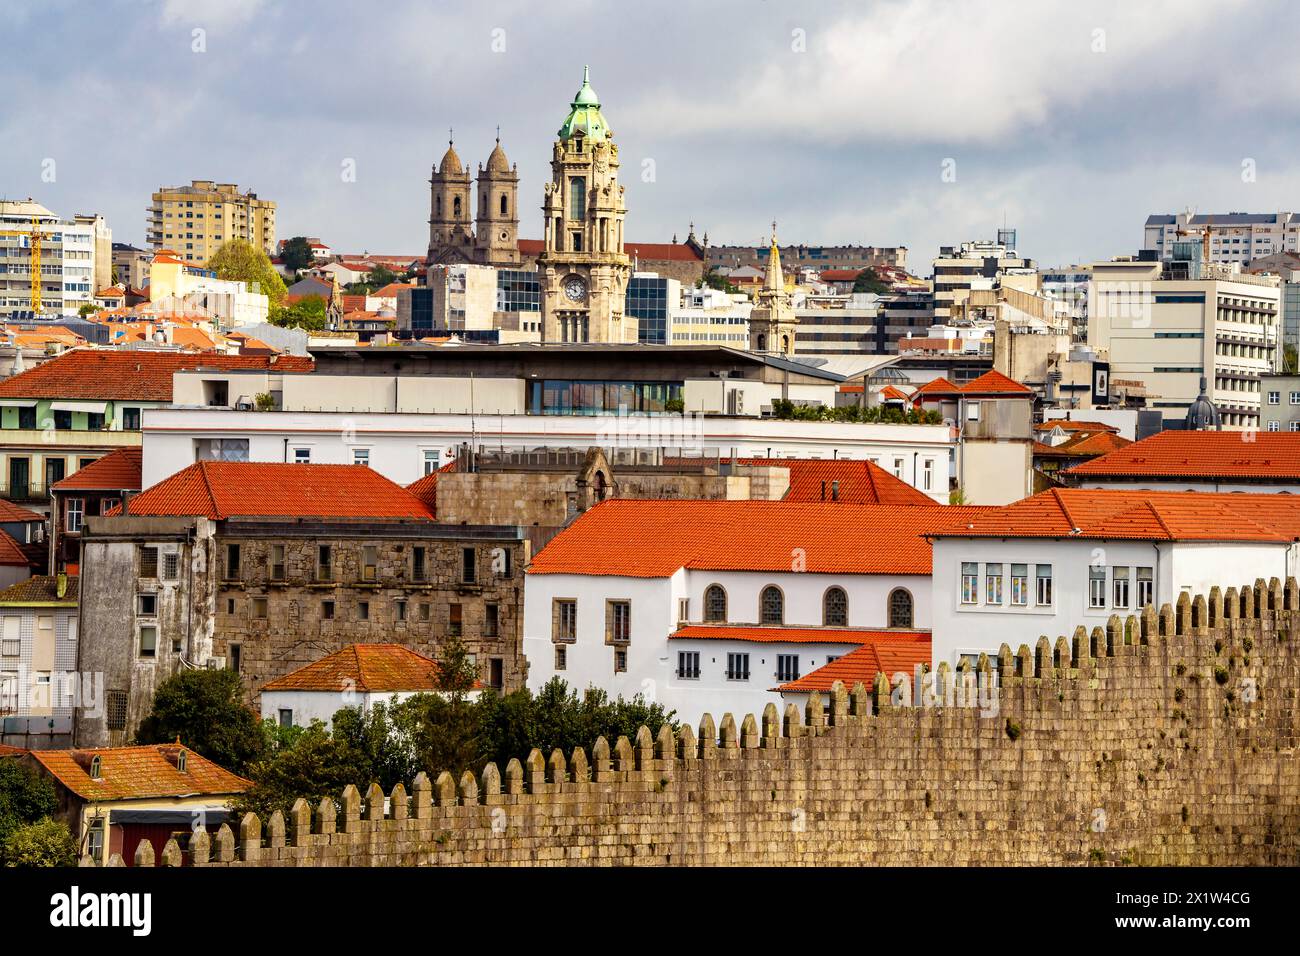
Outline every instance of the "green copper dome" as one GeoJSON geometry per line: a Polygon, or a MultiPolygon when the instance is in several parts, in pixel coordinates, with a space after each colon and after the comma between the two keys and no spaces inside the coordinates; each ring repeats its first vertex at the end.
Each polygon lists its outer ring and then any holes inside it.
{"type": "Polygon", "coordinates": [[[584,67],[584,77],[582,85],[571,104],[571,110],[557,134],[561,140],[566,141],[579,132],[590,141],[599,142],[610,138],[613,134],[601,113],[597,95],[589,84],[589,67],[584,67]]]}

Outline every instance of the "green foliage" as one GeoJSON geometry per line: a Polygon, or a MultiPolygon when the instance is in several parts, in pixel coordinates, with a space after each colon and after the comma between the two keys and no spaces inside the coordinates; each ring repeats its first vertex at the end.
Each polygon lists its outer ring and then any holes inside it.
{"type": "Polygon", "coordinates": [[[384,266],[376,265],[367,275],[366,280],[348,284],[343,288],[348,294],[369,295],[391,283],[400,281],[412,274],[410,269],[406,276],[401,276],[384,266]]]}
{"type": "Polygon", "coordinates": [[[181,742],[199,754],[236,773],[243,773],[248,766],[262,756],[266,747],[266,740],[257,715],[243,702],[243,690],[238,672],[221,669],[217,670],[183,670],[164,681],[156,692],[151,712],[140,724],[136,738],[138,744],[181,742]]]}
{"type": "Polygon", "coordinates": [[[1022,733],[1022,729],[1020,723],[1008,717],[1005,727],[1005,731],[1009,739],[1013,741],[1017,740],[1022,733]]]}
{"type": "Polygon", "coordinates": [[[739,288],[734,285],[724,276],[717,272],[715,267],[710,266],[702,278],[702,285],[731,294],[735,294],[740,292],[739,288]]]}
{"type": "Polygon", "coordinates": [[[271,309],[268,315],[268,321],[272,324],[283,327],[300,328],[309,331],[319,331],[325,329],[327,324],[327,302],[322,296],[309,295],[292,304],[280,306],[271,309]]]}
{"type": "Polygon", "coordinates": [[[57,805],[56,792],[52,781],[14,758],[0,759],[0,844],[4,843],[13,832],[55,812],[57,805]]]}
{"type": "Polygon", "coordinates": [[[681,414],[685,412],[685,404],[684,399],[678,398],[668,399],[664,404],[664,410],[667,412],[681,414]]]}
{"type": "Polygon", "coordinates": [[[297,273],[311,266],[314,260],[313,252],[309,240],[304,236],[295,236],[285,241],[281,247],[279,255],[285,267],[297,273]]]}
{"type": "Polygon", "coordinates": [[[943,420],[939,411],[910,408],[905,410],[890,406],[861,407],[854,405],[831,407],[816,405],[799,405],[784,399],[775,399],[772,404],[774,417],[784,420],[901,424],[941,424],[943,420]]]}
{"type": "Polygon", "coordinates": [[[94,303],[85,303],[78,308],[78,315],[83,318],[97,311],[101,310],[101,306],[94,303]]]}
{"type": "Polygon", "coordinates": [[[275,407],[275,399],[268,391],[255,394],[254,399],[255,407],[257,411],[272,411],[275,407]]]}
{"type": "Polygon", "coordinates": [[[462,695],[472,689],[478,678],[477,668],[467,649],[459,637],[451,636],[444,641],[438,661],[438,673],[436,684],[439,690],[456,695],[462,695]]]}
{"type": "Polygon", "coordinates": [[[1283,367],[1282,371],[1288,374],[1296,374],[1300,369],[1300,365],[1297,360],[1297,347],[1293,345],[1284,345],[1283,367]]]}
{"type": "Polygon", "coordinates": [[[949,496],[949,505],[962,505],[966,504],[966,498],[963,490],[959,487],[951,489],[949,496]]]}
{"type": "Polygon", "coordinates": [[[71,867],[77,864],[77,844],[66,823],[45,816],[39,821],[27,824],[15,830],[7,836],[0,847],[0,859],[6,867],[71,867]]]}
{"type": "Polygon", "coordinates": [[[889,293],[889,286],[881,280],[873,268],[866,268],[856,276],[852,289],[852,293],[873,293],[881,295],[889,293]]]}
{"type": "MultiPolygon", "coordinates": [[[[265,817],[277,809],[287,814],[294,800],[300,797],[306,798],[314,809],[325,796],[337,799],[347,783],[365,788],[370,778],[370,764],[345,734],[331,734],[319,720],[292,737],[292,742],[252,763],[245,773],[256,785],[234,801],[231,807],[237,819],[249,810],[265,817]]],[[[344,708],[336,715],[335,720],[358,711],[344,708]]]]}
{"type": "Polygon", "coordinates": [[[223,243],[208,261],[207,268],[216,272],[219,279],[246,282],[251,290],[266,295],[272,308],[279,306],[286,293],[286,287],[264,251],[246,240],[236,239],[223,243]]]}

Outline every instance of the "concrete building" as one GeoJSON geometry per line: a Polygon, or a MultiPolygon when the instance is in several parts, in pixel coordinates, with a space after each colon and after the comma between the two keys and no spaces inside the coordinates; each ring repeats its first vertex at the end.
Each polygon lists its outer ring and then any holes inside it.
{"type": "MultiPolygon", "coordinates": [[[[1204,594],[1223,583],[1225,567],[1242,583],[1294,575],[1300,555],[1300,511],[1283,495],[1054,489],[1020,502],[973,516],[969,522],[933,532],[932,635],[934,663],[976,662],[981,653],[995,656],[1001,644],[1034,646],[1040,636],[1071,638],[1076,627],[1104,628],[1110,615],[1138,614],[1146,605],[1175,604],[1181,594],[1204,594]]],[[[1116,454],[1130,453],[1140,442],[1116,454]]]]}
{"type": "Polygon", "coordinates": [[[1070,321],[1072,342],[1084,344],[1087,340],[1088,294],[1091,268],[1087,265],[1072,265],[1063,267],[1042,267],[1039,271],[1039,283],[1043,295],[1061,302],[1070,321]]]}
{"type": "Polygon", "coordinates": [[[1300,374],[1267,374],[1260,377],[1260,387],[1262,398],[1260,430],[1267,432],[1300,432],[1300,374]]]}
{"type": "Polygon", "coordinates": [[[1192,239],[1199,242],[1206,241],[1209,262],[1244,266],[1256,259],[1280,253],[1298,251],[1297,238],[1300,233],[1300,216],[1291,212],[1257,213],[1232,212],[1225,214],[1195,214],[1188,212],[1148,216],[1144,228],[1143,249],[1154,253],[1157,259],[1166,260],[1173,258],[1176,244],[1192,239]]]}
{"type": "Polygon", "coordinates": [[[682,287],[678,306],[669,310],[668,345],[694,345],[709,344],[741,349],[747,348],[749,339],[748,320],[753,304],[744,296],[706,287],[682,287]]]}
{"type": "Polygon", "coordinates": [[[936,322],[945,323],[953,314],[954,307],[963,302],[971,290],[991,290],[1004,285],[1030,292],[1037,292],[1039,280],[1034,260],[1019,256],[1014,247],[995,241],[977,240],[954,247],[941,247],[939,256],[933,260],[933,285],[934,317],[936,322]]]}
{"type": "Polygon", "coordinates": [[[251,704],[256,706],[262,685],[347,644],[385,638],[437,658],[445,636],[459,636],[476,662],[484,685],[505,691],[521,686],[526,674],[521,645],[522,571],[530,556],[520,528],[441,525],[420,498],[366,467],[205,461],[194,465],[128,499],[125,515],[89,518],[82,532],[82,604],[78,669],[104,675],[104,708],[77,713],[77,744],[99,746],[129,739],[162,680],[185,667],[228,667],[241,673],[251,704]]]}
{"type": "Polygon", "coordinates": [[[1280,290],[1283,356],[1279,366],[1280,371],[1293,373],[1300,372],[1300,301],[1300,253],[1288,251],[1253,259],[1244,271],[1256,275],[1274,275],[1278,278],[1280,290]]]}
{"type": "Polygon", "coordinates": [[[266,295],[249,289],[246,282],[218,279],[215,272],[187,264],[170,250],[162,250],[150,261],[148,289],[151,307],[185,314],[197,312],[211,317],[217,326],[224,327],[256,324],[266,321],[269,311],[269,300],[266,295]]]}
{"type": "Polygon", "coordinates": [[[50,316],[75,315],[82,306],[94,304],[94,293],[109,284],[111,233],[101,216],[76,216],[71,219],[60,218],[37,202],[29,199],[20,201],[0,200],[0,319],[6,320],[35,317],[32,290],[33,262],[40,262],[40,314],[50,316]],[[39,234],[39,249],[34,251],[33,234],[39,234]]]}
{"type": "Polygon", "coordinates": [[[1210,383],[1209,398],[1222,414],[1225,429],[1257,428],[1260,420],[1260,376],[1278,370],[1281,357],[1280,281],[1274,276],[1251,276],[1231,267],[1201,262],[1201,244],[1191,243],[1179,248],[1175,259],[1164,265],[1152,260],[1124,260],[1093,264],[1090,292],[1088,345],[1107,355],[1111,379],[1136,379],[1146,386],[1149,407],[1161,410],[1170,426],[1181,421],[1198,394],[1202,377],[1210,383]]]}
{"type": "Polygon", "coordinates": [[[189,186],[162,187],[153,194],[146,226],[146,240],[153,250],[172,249],[187,264],[202,265],[227,241],[243,239],[274,257],[276,251],[276,203],[259,197],[252,191],[240,192],[236,184],[193,180],[189,186]]]}

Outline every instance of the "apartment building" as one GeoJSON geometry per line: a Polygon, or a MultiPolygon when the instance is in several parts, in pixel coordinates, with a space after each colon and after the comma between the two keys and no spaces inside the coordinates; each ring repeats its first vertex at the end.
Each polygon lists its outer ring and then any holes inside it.
{"type": "Polygon", "coordinates": [[[1154,252],[1157,259],[1166,260],[1174,258],[1175,245],[1190,238],[1205,243],[1208,261],[1221,264],[1238,264],[1243,266],[1259,258],[1279,253],[1298,252],[1297,239],[1300,234],[1300,215],[1289,212],[1257,213],[1233,212],[1225,214],[1194,214],[1185,211],[1177,214],[1149,215],[1145,223],[1143,249],[1154,252]]]}
{"type": "Polygon", "coordinates": [[[934,321],[944,323],[952,316],[955,306],[963,302],[972,289],[990,290],[1006,285],[1028,292],[1038,292],[1039,282],[1035,261],[1018,255],[1014,247],[1000,241],[976,240],[953,247],[941,247],[939,256],[933,260],[933,283],[934,321]]]}
{"type": "Polygon", "coordinates": [[[1278,370],[1281,359],[1281,303],[1278,277],[1243,274],[1238,268],[1201,262],[1200,243],[1188,243],[1175,252],[1179,257],[1165,264],[1147,259],[1094,263],[1090,285],[1088,346],[1107,353],[1111,378],[1140,381],[1145,385],[1148,407],[1161,410],[1168,424],[1180,423],[1200,393],[1201,378],[1207,381],[1209,399],[1220,412],[1223,427],[1231,429],[1258,428],[1261,408],[1260,376],[1278,370]]]}
{"type": "Polygon", "coordinates": [[[36,575],[0,590],[0,717],[71,717],[76,688],[73,684],[78,633],[78,577],[36,575]]]}
{"type": "Polygon", "coordinates": [[[82,306],[94,304],[94,294],[108,284],[111,276],[111,232],[102,216],[79,215],[70,219],[60,218],[38,202],[29,199],[20,201],[0,200],[0,320],[33,318],[35,311],[31,283],[33,264],[38,263],[40,278],[40,314],[50,316],[75,315],[82,306]],[[34,251],[33,234],[39,235],[39,249],[34,251]]]}
{"type": "Polygon", "coordinates": [[[1300,432],[1300,374],[1267,374],[1261,376],[1260,385],[1262,398],[1260,430],[1266,432],[1300,432]]]}
{"type": "Polygon", "coordinates": [[[186,263],[203,265],[225,241],[243,239],[266,251],[268,256],[274,256],[276,247],[276,204],[250,191],[240,192],[237,185],[210,181],[193,181],[187,186],[162,187],[153,194],[146,226],[146,240],[155,252],[165,248],[174,250],[186,263]]]}

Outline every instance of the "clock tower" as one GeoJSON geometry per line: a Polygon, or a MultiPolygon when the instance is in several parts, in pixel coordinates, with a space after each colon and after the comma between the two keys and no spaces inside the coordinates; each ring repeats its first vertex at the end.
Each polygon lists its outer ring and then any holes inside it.
{"type": "Polygon", "coordinates": [[[584,67],[584,79],[553,147],[552,180],[544,186],[544,244],[536,260],[541,288],[542,341],[636,343],[638,339],[637,319],[623,316],[631,263],[623,247],[623,226],[626,209],[617,175],[619,167],[618,151],[584,67]]]}

